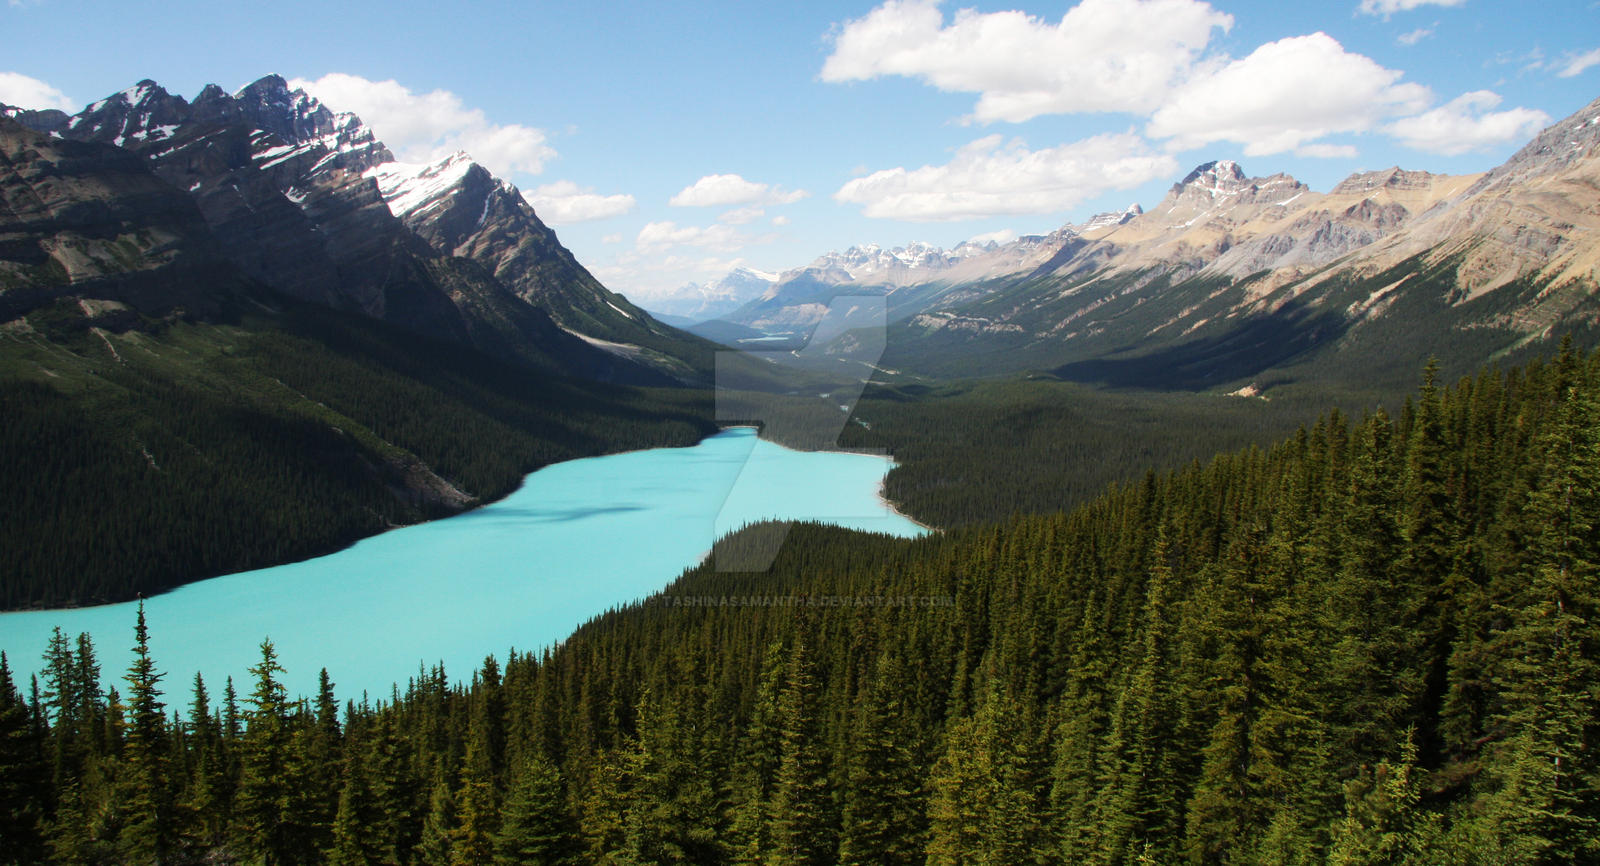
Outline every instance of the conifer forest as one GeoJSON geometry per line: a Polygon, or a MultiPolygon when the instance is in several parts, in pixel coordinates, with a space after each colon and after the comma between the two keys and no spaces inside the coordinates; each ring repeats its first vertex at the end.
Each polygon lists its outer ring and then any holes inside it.
{"type": "MultiPolygon", "coordinates": [[[[143,612],[127,629],[135,660],[126,670],[104,670],[89,639],[59,632],[41,652],[44,674],[26,683],[0,669],[0,860],[10,863],[516,864],[1530,864],[1600,861],[1600,359],[1568,346],[1552,358],[1445,383],[1430,366],[1418,390],[1391,411],[1329,412],[1270,447],[1247,447],[1117,485],[1069,510],[971,524],[909,542],[808,524],[795,529],[770,573],[724,573],[702,564],[656,595],[590,621],[553,649],[484,660],[476,671],[423,670],[387,695],[341,695],[332,658],[313,697],[291,698],[270,640],[254,666],[218,683],[170,670],[148,652],[143,612]]],[[[760,542],[761,524],[724,540],[729,549],[760,542]]]]}

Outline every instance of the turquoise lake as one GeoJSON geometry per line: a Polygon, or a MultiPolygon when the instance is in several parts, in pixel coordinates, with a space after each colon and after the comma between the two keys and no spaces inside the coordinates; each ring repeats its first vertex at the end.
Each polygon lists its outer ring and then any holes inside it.
{"type": "MultiPolygon", "coordinates": [[[[759,439],[752,428],[731,428],[690,447],[639,451],[553,464],[529,475],[519,490],[499,502],[448,519],[392,530],[317,559],[204,580],[145,601],[152,650],[170,708],[187,702],[195,670],[202,672],[214,701],[221,698],[225,677],[232,676],[239,694],[247,694],[263,637],[274,641],[290,695],[314,695],[319,668],[327,667],[338,699],[385,699],[420,670],[442,662],[452,680],[467,679],[487,655],[540,649],[565,639],[578,625],[609,608],[648,596],[706,557],[716,537],[763,519],[810,520],[910,538],[926,531],[882,502],[879,488],[892,463],[886,457],[832,452],[796,452],[759,439]]],[[[55,625],[70,635],[90,632],[101,664],[103,685],[124,691],[135,622],[135,602],[95,607],[0,614],[0,645],[24,694],[55,625]]]]}

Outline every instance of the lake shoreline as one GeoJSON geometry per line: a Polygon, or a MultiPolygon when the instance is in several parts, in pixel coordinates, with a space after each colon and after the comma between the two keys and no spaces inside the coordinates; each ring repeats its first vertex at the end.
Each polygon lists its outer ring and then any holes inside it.
{"type": "MultiPolygon", "coordinates": [[[[903,515],[883,495],[883,478],[894,464],[888,455],[833,451],[798,451],[760,437],[743,424],[704,437],[695,445],[637,449],[550,463],[533,472],[508,496],[457,514],[368,536],[326,556],[193,581],[145,599],[154,656],[174,682],[186,681],[198,669],[213,686],[229,675],[241,682],[266,637],[275,643],[290,693],[313,693],[316,671],[326,665],[343,695],[384,694],[437,661],[464,677],[488,654],[560,643],[593,617],[618,604],[659,593],[739,525],[763,521],[816,522],[910,538],[937,531],[903,515]]],[[[125,669],[135,601],[0,613],[0,644],[20,676],[36,670],[52,629],[90,633],[109,683],[125,669]]]]}

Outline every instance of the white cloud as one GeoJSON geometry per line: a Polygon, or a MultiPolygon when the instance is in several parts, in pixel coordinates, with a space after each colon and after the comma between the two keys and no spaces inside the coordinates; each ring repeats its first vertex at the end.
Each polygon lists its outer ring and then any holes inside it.
{"type": "Polygon", "coordinates": [[[765,215],[764,208],[757,206],[746,206],[723,213],[718,217],[718,222],[730,225],[741,225],[756,221],[765,215]]]}
{"type": "Polygon", "coordinates": [[[56,109],[73,113],[82,107],[61,91],[45,82],[16,72],[0,72],[0,102],[16,107],[35,110],[56,109]]]}
{"type": "Polygon", "coordinates": [[[629,252],[618,257],[615,261],[590,268],[591,272],[609,288],[621,292],[631,300],[644,305],[686,297],[692,293],[688,284],[710,282],[747,263],[744,258],[705,257],[669,255],[647,259],[635,252],[629,252]]]}
{"type": "Polygon", "coordinates": [[[889,0],[864,17],[846,22],[833,38],[833,52],[824,63],[820,77],[827,82],[844,82],[896,75],[919,79],[944,91],[979,93],[973,116],[980,122],[1021,122],[1044,114],[1098,111],[1146,113],[1160,104],[1162,95],[1186,74],[1216,28],[1231,29],[1233,18],[1198,0],[1082,0],[1056,24],[1016,11],[983,14],[970,9],[959,10],[947,27],[936,0],[889,0]]]}
{"type": "Polygon", "coordinates": [[[773,206],[790,204],[806,197],[810,194],[803,190],[788,191],[766,184],[747,180],[737,174],[716,174],[704,176],[669,199],[669,205],[684,207],[744,205],[761,206],[773,206]]]}
{"type": "Polygon", "coordinates": [[[1015,240],[1018,236],[1017,231],[1010,229],[1003,229],[976,235],[968,239],[968,242],[981,245],[991,242],[1003,245],[1015,240]]]}
{"type": "Polygon", "coordinates": [[[1416,116],[1397,120],[1384,129],[1406,146],[1417,150],[1444,155],[1455,155],[1531,138],[1552,119],[1542,111],[1518,107],[1498,112],[1490,111],[1502,101],[1501,97],[1491,91],[1481,90],[1466,93],[1444,105],[1416,116]]]}
{"type": "Polygon", "coordinates": [[[524,197],[547,225],[556,226],[615,217],[630,212],[637,203],[631,194],[600,195],[589,188],[582,188],[572,181],[559,181],[554,183],[540,186],[529,192],[524,192],[524,197]]]}
{"type": "Polygon", "coordinates": [[[782,215],[772,217],[771,225],[780,227],[789,225],[791,221],[789,217],[782,215]]]}
{"type": "Polygon", "coordinates": [[[1168,148],[1182,151],[1224,140],[1245,144],[1245,154],[1255,156],[1294,150],[1328,134],[1366,131],[1388,117],[1422,110],[1431,99],[1431,92],[1423,85],[1398,82],[1404,73],[1384,68],[1364,55],[1346,52],[1334,38],[1320,32],[1263,44],[1246,57],[1216,67],[1177,88],[1162,107],[1154,113],[1146,130],[1151,137],[1169,139],[1168,148]]]}
{"type": "Polygon", "coordinates": [[[704,227],[692,226],[678,226],[674,221],[657,221],[646,224],[640,231],[635,241],[638,251],[649,253],[660,252],[676,246],[690,246],[725,252],[737,250],[753,240],[729,226],[718,224],[704,227]]]}
{"type": "Polygon", "coordinates": [[[315,80],[295,79],[289,86],[306,90],[334,111],[353,112],[405,162],[430,162],[464,150],[496,174],[504,177],[517,170],[537,174],[556,154],[543,130],[518,124],[492,124],[481,109],[466,108],[458,95],[441,89],[418,94],[393,79],[375,82],[355,75],[332,73],[315,80]]]}
{"type": "Polygon", "coordinates": [[[1319,158],[1354,158],[1359,155],[1357,148],[1352,145],[1337,145],[1325,144],[1308,144],[1295,149],[1295,154],[1300,157],[1319,158]]]}
{"type": "Polygon", "coordinates": [[[1420,28],[1398,36],[1396,40],[1398,44],[1405,46],[1413,46],[1434,34],[1434,28],[1420,28]]]}
{"type": "Polygon", "coordinates": [[[1466,0],[1362,0],[1358,8],[1358,12],[1370,15],[1381,16],[1386,18],[1397,12],[1406,11],[1430,5],[1449,7],[1462,5],[1466,0]]]}
{"type": "Polygon", "coordinates": [[[848,181],[833,195],[837,201],[862,205],[865,216],[913,221],[952,221],[1004,215],[1046,213],[1065,210],[1111,189],[1127,189],[1173,173],[1179,168],[1173,156],[1151,152],[1143,140],[1131,132],[1099,136],[1032,152],[1018,139],[1005,144],[1001,135],[988,136],[962,147],[948,164],[908,170],[898,167],[848,181]]]}
{"type": "Polygon", "coordinates": [[[609,244],[616,244],[621,243],[623,239],[623,235],[619,233],[613,233],[602,236],[602,243],[609,244]]]}
{"type": "Polygon", "coordinates": [[[1564,67],[1557,73],[1558,77],[1565,78],[1575,77],[1589,68],[1600,64],[1600,47],[1575,56],[1567,60],[1564,67]]]}

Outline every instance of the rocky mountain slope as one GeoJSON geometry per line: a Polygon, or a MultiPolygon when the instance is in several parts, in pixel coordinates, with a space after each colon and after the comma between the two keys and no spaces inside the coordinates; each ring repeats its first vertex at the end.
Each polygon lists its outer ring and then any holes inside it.
{"type": "MultiPolygon", "coordinates": [[[[499,287],[478,264],[404,249],[388,260],[415,268],[411,282],[373,282],[373,294],[293,297],[245,271],[245,262],[272,276],[280,248],[263,242],[253,260],[218,236],[228,196],[199,197],[159,176],[149,157],[106,142],[51,137],[0,116],[0,454],[0,575],[0,608],[122,600],[196,579],[320,554],[390,527],[456,512],[513,490],[526,472],[553,461],[608,451],[693,442],[715,428],[701,394],[686,388],[646,391],[558,374],[615,370],[637,378],[653,373],[566,332],[536,308],[505,291],[509,307],[546,321],[547,344],[519,328],[512,362],[416,331],[417,322],[393,316],[406,291],[438,290],[458,267],[468,287],[499,287]]],[[[227,154],[186,138],[180,130],[145,137],[188,152],[198,167],[227,154]]],[[[429,296],[477,341],[459,293],[429,296]]],[[[337,139],[297,157],[322,159],[339,152],[337,139]]],[[[375,191],[367,215],[394,221],[375,191]]],[[[250,172],[239,165],[238,198],[252,193],[250,172]]],[[[306,235],[287,230],[270,238],[304,245],[306,235]]],[[[266,162],[271,158],[246,147],[235,158],[266,162]]],[[[119,123],[115,139],[150,127],[119,123]]],[[[392,237],[420,247],[422,240],[402,229],[392,237]]]]}
{"type": "Polygon", "coordinates": [[[267,76],[232,95],[209,85],[191,103],[148,81],[93,103],[76,115],[6,110],[20,121],[58,138],[115,146],[143,158],[158,178],[192,197],[226,257],[245,275],[290,296],[388,321],[428,336],[467,343],[503,357],[595,378],[661,383],[705,377],[710,365],[708,344],[659,323],[593,279],[512,187],[461,154],[430,166],[403,166],[355,115],[335,112],[277,76],[267,76]]]}
{"type": "Polygon", "coordinates": [[[1393,168],[1354,174],[1322,193],[1284,174],[1253,178],[1234,162],[1205,162],[1172,186],[1164,200],[1146,212],[1133,208],[1006,244],[963,245],[952,251],[859,247],[786,273],[765,295],[728,316],[733,322],[773,332],[803,332],[835,294],[885,294],[892,325],[885,366],[937,374],[995,373],[1028,369],[1114,384],[1165,387],[1256,387],[1309,376],[1408,376],[1432,355],[1459,360],[1462,369],[1520,352],[1561,332],[1600,330],[1595,268],[1600,256],[1600,106],[1600,99],[1542,133],[1503,165],[1482,175],[1451,176],[1393,168]]]}
{"type": "Polygon", "coordinates": [[[98,320],[113,310],[133,310],[157,317],[213,314],[245,282],[223,257],[199,209],[188,196],[152,175],[138,157],[119,149],[44,137],[0,116],[0,320],[5,328],[22,328],[19,318],[30,311],[62,302],[79,303],[87,320],[98,320]]]}

